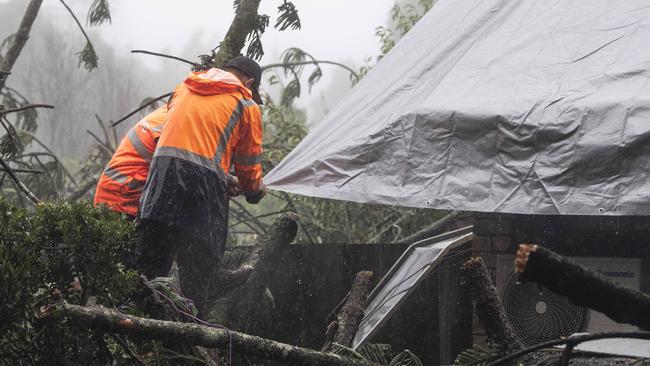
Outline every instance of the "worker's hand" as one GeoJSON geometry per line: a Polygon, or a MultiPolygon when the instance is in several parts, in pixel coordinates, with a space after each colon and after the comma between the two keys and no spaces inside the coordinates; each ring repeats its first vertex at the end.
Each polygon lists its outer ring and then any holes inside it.
{"type": "Polygon", "coordinates": [[[228,195],[231,197],[235,197],[241,195],[243,192],[240,185],[239,181],[237,177],[229,174],[227,177],[227,181],[228,195]]]}
{"type": "Polygon", "coordinates": [[[246,201],[251,204],[256,204],[260,202],[262,198],[266,195],[267,191],[267,190],[266,186],[262,183],[261,183],[259,191],[255,193],[245,193],[246,201]]]}

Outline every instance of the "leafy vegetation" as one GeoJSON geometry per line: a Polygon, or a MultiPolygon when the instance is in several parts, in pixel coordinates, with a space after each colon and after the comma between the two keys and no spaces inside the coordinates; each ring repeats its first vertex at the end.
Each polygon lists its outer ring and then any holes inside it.
{"type": "Polygon", "coordinates": [[[137,274],[120,264],[131,249],[130,239],[133,232],[132,224],[118,215],[101,208],[95,208],[86,203],[70,203],[44,204],[31,211],[13,206],[4,199],[0,199],[0,296],[3,300],[0,304],[0,359],[7,363],[12,362],[34,364],[89,364],[108,356],[107,345],[102,336],[77,328],[68,323],[52,323],[39,321],[38,316],[52,300],[54,293],[72,304],[86,304],[89,300],[111,307],[118,307],[125,302],[135,287],[137,274]]]}

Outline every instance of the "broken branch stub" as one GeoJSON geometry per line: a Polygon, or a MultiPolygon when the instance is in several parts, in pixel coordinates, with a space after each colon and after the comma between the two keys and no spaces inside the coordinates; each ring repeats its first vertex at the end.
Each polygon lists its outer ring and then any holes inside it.
{"type": "Polygon", "coordinates": [[[569,259],[540,246],[531,244],[521,244],[516,255],[515,264],[516,271],[520,273],[521,280],[539,283],[554,292],[566,297],[576,305],[585,306],[605,314],[614,321],[631,324],[646,330],[650,330],[650,295],[641,292],[624,286],[607,278],[603,275],[575,263],[569,259]]]}
{"type": "Polygon", "coordinates": [[[463,267],[461,283],[473,301],[476,314],[481,325],[485,331],[488,343],[498,354],[504,354],[514,352],[522,348],[521,344],[515,336],[495,287],[488,273],[482,258],[478,257],[473,257],[466,261],[463,267]]]}
{"type": "Polygon", "coordinates": [[[345,303],[337,317],[338,328],[333,340],[336,343],[350,348],[355,335],[358,329],[360,322],[363,317],[367,296],[370,290],[371,282],[374,273],[371,271],[360,271],[355,277],[349,294],[345,303]]]}

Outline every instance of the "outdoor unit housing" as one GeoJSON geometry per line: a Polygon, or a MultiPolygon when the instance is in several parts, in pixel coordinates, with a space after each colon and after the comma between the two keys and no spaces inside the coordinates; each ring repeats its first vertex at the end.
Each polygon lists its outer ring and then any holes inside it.
{"type": "MultiPolygon", "coordinates": [[[[549,290],[535,283],[517,283],[518,276],[513,272],[514,257],[510,255],[502,255],[497,258],[497,288],[502,299],[506,313],[517,335],[525,345],[530,345],[580,332],[595,332],[637,330],[637,328],[627,324],[620,324],[613,321],[601,313],[572,304],[566,297],[555,294],[549,290]]],[[[573,257],[574,261],[586,267],[600,272],[611,279],[634,289],[646,292],[650,291],[650,267],[647,263],[639,259],[621,258],[584,258],[573,257]]]]}

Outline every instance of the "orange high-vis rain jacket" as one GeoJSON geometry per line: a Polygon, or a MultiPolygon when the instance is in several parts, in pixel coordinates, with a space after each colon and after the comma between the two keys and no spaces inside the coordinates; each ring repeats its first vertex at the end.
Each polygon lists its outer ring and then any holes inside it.
{"type": "Polygon", "coordinates": [[[251,92],[233,74],[223,70],[214,68],[207,71],[191,73],[185,81],[177,87],[174,93],[165,130],[161,136],[154,157],[171,157],[194,163],[215,173],[224,179],[232,163],[237,177],[244,192],[257,193],[260,188],[262,177],[261,161],[262,157],[262,125],[260,108],[252,99],[251,92]]]}
{"type": "Polygon", "coordinates": [[[97,187],[94,199],[94,205],[105,204],[113,210],[133,216],[137,215],[142,190],[145,184],[149,171],[149,167],[158,141],[166,121],[168,108],[165,104],[138,122],[135,126],[131,128],[122,140],[100,178],[97,187]]]}

